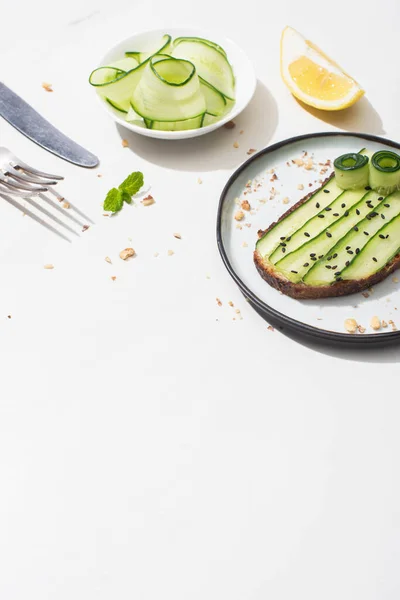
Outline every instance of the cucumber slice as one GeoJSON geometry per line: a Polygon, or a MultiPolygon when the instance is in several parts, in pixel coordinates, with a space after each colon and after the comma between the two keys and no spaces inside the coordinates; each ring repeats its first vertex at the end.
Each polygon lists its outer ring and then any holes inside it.
{"type": "Polygon", "coordinates": [[[150,129],[155,129],[163,131],[180,131],[200,128],[202,126],[203,116],[204,115],[200,115],[192,119],[188,119],[179,121],[152,121],[150,129]]]}
{"type": "Polygon", "coordinates": [[[141,116],[136,113],[132,107],[131,106],[125,118],[126,121],[140,127],[146,127],[144,120],[141,116]]]}
{"type": "Polygon", "coordinates": [[[378,151],[372,156],[370,164],[370,183],[371,187],[381,193],[387,194],[400,188],[400,156],[392,151],[383,151],[378,151]]]}
{"type": "Polygon", "coordinates": [[[331,203],[338,195],[344,193],[337,185],[335,178],[333,176],[324,186],[318,190],[305,202],[294,211],[287,215],[285,219],[277,223],[262,237],[258,241],[256,246],[258,251],[263,257],[267,257],[272,253],[282,240],[287,242],[287,238],[293,234],[299,227],[299,225],[309,220],[331,203]]]}
{"type": "Polygon", "coordinates": [[[227,56],[226,51],[219,45],[214,42],[211,41],[203,38],[197,37],[179,37],[174,39],[173,45],[175,46],[184,41],[187,42],[201,42],[210,46],[217,50],[225,56],[227,56]]]}
{"type": "Polygon", "coordinates": [[[291,236],[289,241],[285,241],[269,256],[269,260],[273,265],[282,258],[282,248],[285,248],[286,257],[287,256],[308,241],[314,238],[329,227],[336,221],[348,213],[350,208],[355,204],[359,202],[366,193],[365,190],[350,190],[342,193],[336,199],[310,219],[291,236]]]}
{"type": "Polygon", "coordinates": [[[371,238],[377,233],[382,243],[385,243],[385,236],[379,232],[384,223],[390,221],[395,217],[400,214],[400,193],[396,192],[385,198],[377,205],[369,216],[357,223],[357,231],[353,228],[336,244],[330,250],[327,257],[315,263],[304,278],[304,282],[312,286],[323,285],[328,285],[334,282],[336,279],[335,273],[341,273],[343,269],[349,266],[368,243],[371,238]],[[385,218],[379,218],[382,213],[385,218]],[[335,265],[335,269],[331,268],[335,265]]]}
{"type": "Polygon", "coordinates": [[[135,58],[131,57],[126,57],[124,58],[113,62],[108,65],[108,67],[114,68],[119,70],[120,71],[126,72],[131,70],[137,67],[139,63],[138,62],[135,58]]]}
{"type": "Polygon", "coordinates": [[[188,61],[174,58],[167,56],[158,55],[150,60],[146,65],[141,78],[134,91],[131,102],[132,106],[136,112],[144,118],[154,121],[181,121],[204,115],[206,111],[206,102],[200,88],[200,83],[194,65],[188,61]]]}
{"type": "Polygon", "coordinates": [[[393,218],[389,223],[379,230],[352,262],[349,267],[343,270],[341,274],[341,279],[345,280],[354,279],[363,279],[368,277],[380,270],[395,256],[399,253],[400,247],[400,215],[393,218]],[[380,236],[384,236],[383,240],[380,236]]]}
{"type": "Polygon", "coordinates": [[[106,97],[104,97],[105,101],[109,104],[116,110],[126,115],[129,112],[129,108],[128,110],[112,100],[106,97]]]}
{"type": "Polygon", "coordinates": [[[125,54],[127,57],[131,57],[135,59],[140,63],[144,62],[154,55],[159,54],[168,54],[171,46],[172,39],[169,34],[165,34],[162,38],[161,42],[157,43],[147,50],[141,51],[126,51],[125,54]]]}
{"type": "Polygon", "coordinates": [[[358,222],[364,218],[374,207],[380,203],[380,195],[373,191],[370,191],[356,204],[330,227],[321,232],[319,235],[276,263],[275,267],[285,275],[291,282],[299,282],[318,259],[323,258],[329,253],[334,245],[353,227],[358,227],[358,222]]]}
{"type": "Polygon", "coordinates": [[[226,56],[214,47],[202,41],[188,41],[184,40],[174,45],[171,55],[176,58],[189,60],[195,65],[198,75],[205,80],[225,96],[233,101],[235,97],[234,90],[235,81],[231,65],[229,63],[226,56]]]}
{"type": "Polygon", "coordinates": [[[210,115],[207,113],[206,112],[203,118],[202,125],[200,126],[205,127],[215,123],[219,121],[221,117],[217,117],[212,115],[210,115]]]}
{"type": "Polygon", "coordinates": [[[226,102],[225,98],[218,90],[201,78],[199,78],[201,90],[204,96],[206,104],[206,110],[209,115],[214,116],[221,116],[225,113],[226,109],[226,102]]]}
{"type": "Polygon", "coordinates": [[[347,153],[335,159],[334,163],[336,180],[339,186],[340,187],[345,190],[361,188],[365,188],[369,183],[369,160],[368,156],[358,153],[347,153]]]}

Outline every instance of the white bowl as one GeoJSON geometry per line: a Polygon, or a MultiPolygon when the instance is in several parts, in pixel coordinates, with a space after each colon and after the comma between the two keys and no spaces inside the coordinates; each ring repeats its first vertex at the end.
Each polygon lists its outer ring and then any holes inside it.
{"type": "Polygon", "coordinates": [[[203,128],[181,131],[160,131],[148,129],[129,123],[114,109],[100,98],[95,91],[96,95],[107,114],[116,122],[130,130],[141,135],[154,138],[175,140],[196,137],[213,131],[236,117],[248,104],[253,96],[256,86],[256,78],[253,66],[246,54],[232,41],[215,33],[188,28],[167,28],[138,33],[122,41],[109,50],[101,60],[98,66],[103,66],[124,56],[125,51],[148,46],[160,40],[164,34],[170,34],[173,39],[182,36],[195,36],[209,39],[219,44],[226,50],[228,59],[232,66],[236,81],[235,91],[236,95],[236,101],[231,111],[219,121],[203,128]]]}

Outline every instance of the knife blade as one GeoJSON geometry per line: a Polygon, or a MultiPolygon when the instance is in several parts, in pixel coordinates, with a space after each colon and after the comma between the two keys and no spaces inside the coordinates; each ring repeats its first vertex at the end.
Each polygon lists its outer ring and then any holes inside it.
{"type": "Polygon", "coordinates": [[[23,134],[34,142],[57,156],[74,164],[80,166],[90,168],[96,167],[99,163],[99,159],[93,154],[69,138],[51,124],[19,96],[4,84],[0,81],[0,115],[14,127],[23,134]]]}

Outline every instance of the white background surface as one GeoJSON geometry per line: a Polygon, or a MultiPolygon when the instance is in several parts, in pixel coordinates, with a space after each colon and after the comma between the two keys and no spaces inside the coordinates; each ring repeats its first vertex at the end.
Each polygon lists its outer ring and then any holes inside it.
{"type": "Polygon", "coordinates": [[[400,74],[394,67],[398,52],[394,29],[400,15],[397,1],[321,3],[317,1],[269,3],[249,1],[238,6],[204,0],[200,7],[181,0],[111,3],[100,0],[42,1],[4,6],[0,56],[1,78],[64,131],[100,155],[102,177],[68,164],[44,152],[1,121],[0,141],[30,163],[66,176],[62,191],[97,222],[75,243],[68,245],[5,203],[0,203],[0,367],[0,598],[7,600],[128,600],[222,600],[338,600],[397,600],[400,592],[399,569],[400,529],[398,348],[365,354],[304,345],[267,326],[242,299],[218,257],[214,229],[218,196],[229,174],[246,158],[246,151],[295,134],[338,128],[371,132],[400,140],[398,113],[400,74]],[[237,129],[175,144],[138,138],[117,129],[95,101],[85,80],[93,64],[117,40],[150,25],[169,28],[167,24],[214,28],[237,41],[252,58],[261,83],[252,106],[237,121],[237,129]],[[279,76],[279,36],[286,23],[303,31],[363,83],[369,98],[347,113],[325,116],[326,122],[301,108],[286,90],[279,76]],[[102,216],[101,203],[106,191],[135,169],[141,169],[157,203],[150,207],[128,207],[114,220],[102,216]],[[120,250],[132,244],[138,256],[126,264],[117,257],[120,250]],[[235,320],[229,299],[240,309],[244,320],[235,320]],[[42,80],[53,83],[53,95],[41,89],[42,80]],[[121,137],[129,139],[130,149],[122,149],[121,137]],[[240,149],[232,148],[241,128],[240,149]],[[42,269],[47,262],[56,265],[52,272],[42,269]]]}

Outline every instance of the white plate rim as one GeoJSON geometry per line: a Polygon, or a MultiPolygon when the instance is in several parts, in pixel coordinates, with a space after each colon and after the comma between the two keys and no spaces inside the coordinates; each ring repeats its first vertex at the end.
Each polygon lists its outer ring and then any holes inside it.
{"type": "Polygon", "coordinates": [[[271,154],[282,147],[299,142],[315,138],[332,137],[336,136],[355,137],[361,139],[383,144],[400,150],[400,143],[372,134],[357,132],[327,131],[329,132],[316,132],[290,137],[266,147],[249,158],[230,176],[222,191],[220,196],[217,214],[216,236],[218,249],[223,262],[228,272],[248,300],[262,313],[284,326],[303,334],[332,342],[336,342],[360,346],[367,346],[387,344],[396,340],[400,342],[400,330],[376,334],[351,335],[312,326],[287,315],[277,310],[259,298],[241,279],[231,264],[223,242],[222,227],[222,219],[225,200],[232,185],[236,180],[248,167],[251,163],[261,156],[271,154]]]}

